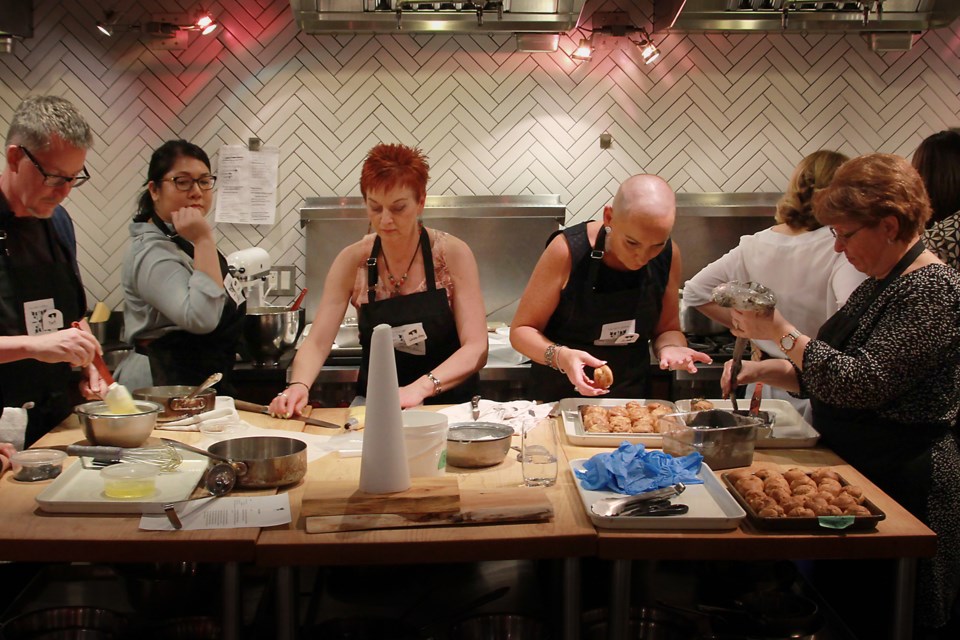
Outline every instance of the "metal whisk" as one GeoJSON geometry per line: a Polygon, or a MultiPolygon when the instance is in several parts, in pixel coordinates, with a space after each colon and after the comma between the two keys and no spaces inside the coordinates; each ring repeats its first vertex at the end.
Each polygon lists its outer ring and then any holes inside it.
{"type": "Polygon", "coordinates": [[[103,446],[68,445],[66,449],[68,455],[92,458],[94,466],[104,466],[119,462],[127,462],[147,464],[159,467],[161,471],[174,471],[180,466],[183,460],[178,450],[168,444],[164,444],[157,446],[134,448],[103,446]]]}

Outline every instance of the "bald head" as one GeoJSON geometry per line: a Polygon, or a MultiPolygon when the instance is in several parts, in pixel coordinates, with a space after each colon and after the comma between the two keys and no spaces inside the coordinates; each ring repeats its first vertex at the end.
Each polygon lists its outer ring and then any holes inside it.
{"type": "Polygon", "coordinates": [[[640,174],[629,178],[621,184],[613,200],[612,207],[612,215],[614,220],[639,216],[651,219],[655,219],[672,227],[676,206],[675,194],[666,182],[658,176],[646,174],[640,174]]]}

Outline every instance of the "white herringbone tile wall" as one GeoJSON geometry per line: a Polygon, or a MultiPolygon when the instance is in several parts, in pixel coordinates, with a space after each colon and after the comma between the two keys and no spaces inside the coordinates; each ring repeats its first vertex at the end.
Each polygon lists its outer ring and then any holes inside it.
{"type": "MultiPolygon", "coordinates": [[[[636,49],[615,38],[589,62],[577,63],[569,58],[581,34],[566,34],[557,53],[518,53],[512,36],[308,36],[293,24],[288,0],[222,0],[208,4],[225,26],[213,37],[193,36],[186,51],[152,51],[132,32],[106,39],[93,26],[107,7],[122,11],[121,22],[137,23],[152,11],[187,13],[201,4],[187,0],[35,0],[35,38],[17,44],[13,54],[0,55],[0,126],[5,132],[16,104],[29,94],[52,93],[68,97],[82,108],[98,138],[87,162],[94,179],[71,193],[66,205],[77,223],[80,259],[89,298],[120,306],[119,269],[127,243],[127,227],[152,149],[167,138],[184,137],[202,146],[215,157],[220,145],[244,143],[253,135],[281,149],[277,223],[272,226],[217,225],[225,253],[256,244],[268,250],[277,264],[296,264],[303,285],[304,249],[297,210],[306,196],[358,195],[358,168],[367,149],[381,140],[420,145],[432,160],[432,194],[559,193],[568,206],[568,221],[594,217],[625,177],[638,172],[658,173],[678,191],[780,191],[799,158],[816,149],[833,147],[851,156],[876,150],[909,156],[925,135],[960,123],[960,26],[924,33],[909,52],[874,54],[860,35],[704,34],[654,35],[663,53],[655,65],[643,66],[636,49]],[[613,134],[613,149],[600,150],[598,140],[604,130],[613,134]]],[[[586,12],[624,10],[649,29],[652,0],[589,1],[586,12]]]]}

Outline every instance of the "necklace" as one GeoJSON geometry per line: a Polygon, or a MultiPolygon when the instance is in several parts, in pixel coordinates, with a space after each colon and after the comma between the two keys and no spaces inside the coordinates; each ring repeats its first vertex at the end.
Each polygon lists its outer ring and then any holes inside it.
{"type": "Polygon", "coordinates": [[[402,276],[398,279],[394,277],[390,270],[389,264],[385,253],[381,247],[381,255],[383,256],[384,266],[387,273],[387,277],[394,290],[395,293],[399,293],[401,288],[408,278],[409,272],[414,263],[419,252],[419,238],[417,247],[414,251],[410,261],[402,276]]]}

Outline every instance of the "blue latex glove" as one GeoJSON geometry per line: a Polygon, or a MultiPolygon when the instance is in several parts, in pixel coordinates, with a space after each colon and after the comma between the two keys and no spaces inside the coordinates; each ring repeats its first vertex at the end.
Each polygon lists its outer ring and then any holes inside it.
{"type": "Polygon", "coordinates": [[[685,484],[702,484],[702,480],[697,477],[703,458],[701,454],[696,452],[677,458],[658,450],[646,451],[643,444],[634,444],[624,441],[615,452],[596,454],[584,463],[584,470],[575,472],[583,488],[589,490],[606,490],[629,495],[633,495],[669,486],[681,482],[685,484]]]}

